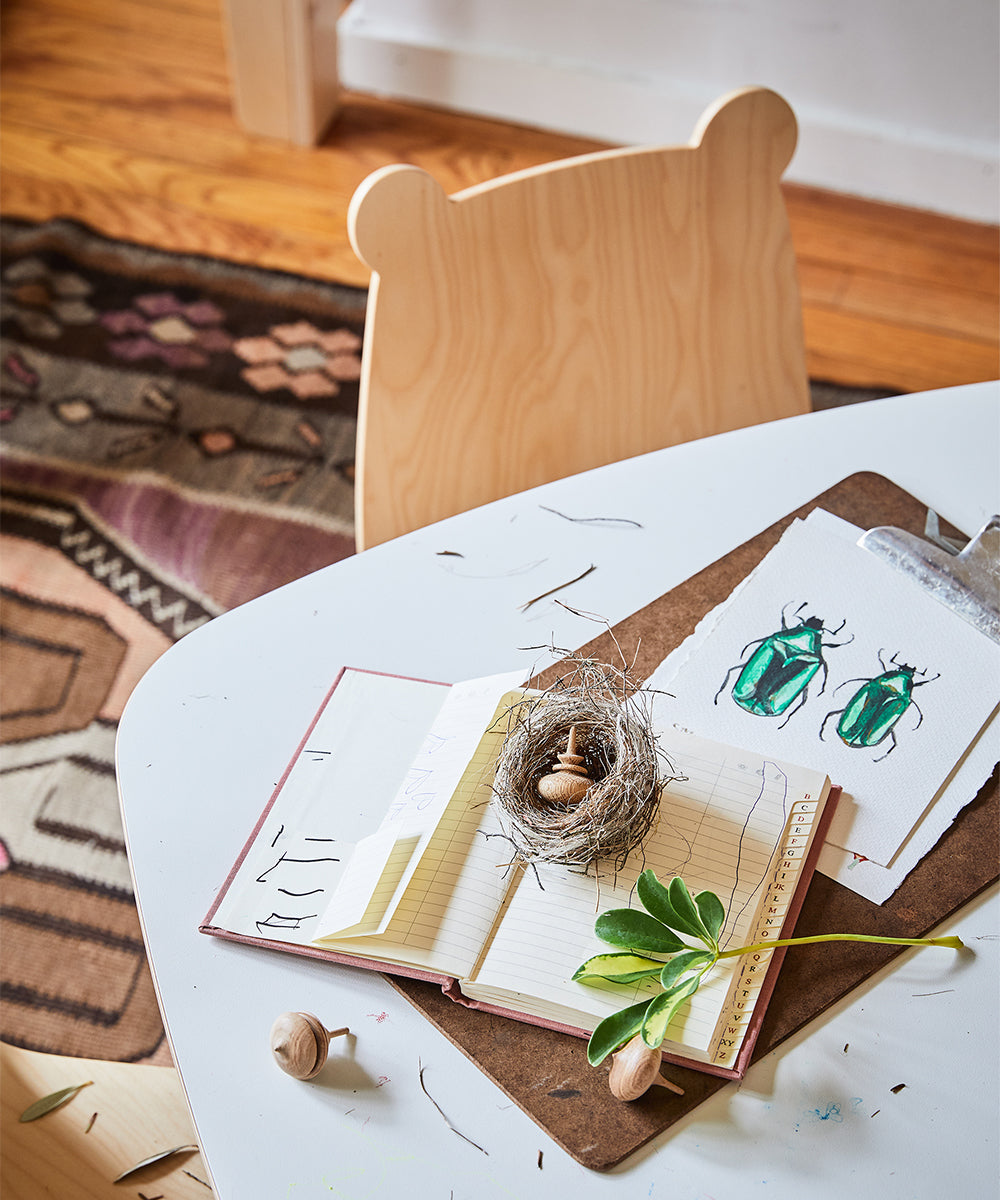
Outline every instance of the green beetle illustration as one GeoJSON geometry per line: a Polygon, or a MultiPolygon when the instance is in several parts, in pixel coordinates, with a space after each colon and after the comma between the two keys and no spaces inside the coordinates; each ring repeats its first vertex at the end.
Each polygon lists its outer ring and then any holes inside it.
{"type": "Polygon", "coordinates": [[[911,696],[915,688],[940,678],[940,672],[932,676],[898,660],[895,655],[886,663],[883,656],[886,651],[880,650],[878,655],[882,673],[872,678],[861,677],[845,681],[836,688],[833,694],[849,684],[860,683],[845,707],[828,713],[820,727],[820,738],[824,739],[825,726],[832,717],[839,716],[836,732],[846,745],[856,748],[874,748],[888,738],[891,744],[884,754],[872,761],[878,762],[887,757],[897,745],[895,729],[897,723],[910,707],[916,709],[918,717],[914,730],[922,724],[923,713],[911,696]],[[914,679],[918,675],[928,676],[919,680],[914,679]]]}
{"type": "Polygon", "coordinates": [[[782,608],[780,630],[750,642],[742,649],[740,662],[729,669],[715,697],[716,705],[734,671],[741,671],[732,690],[733,700],[749,714],[767,716],[777,716],[787,713],[780,729],[806,701],[810,682],[820,670],[824,675],[818,695],[825,689],[828,670],[822,651],[848,644],[853,640],[853,635],[844,642],[823,642],[823,634],[839,635],[846,624],[846,618],[837,629],[827,630],[818,616],[800,617],[808,602],[803,602],[794,613],[797,623],[789,624],[785,614],[791,602],[782,608]],[[751,646],[757,647],[746,662],[741,661],[751,646]],[[799,705],[791,707],[797,699],[799,705]]]}

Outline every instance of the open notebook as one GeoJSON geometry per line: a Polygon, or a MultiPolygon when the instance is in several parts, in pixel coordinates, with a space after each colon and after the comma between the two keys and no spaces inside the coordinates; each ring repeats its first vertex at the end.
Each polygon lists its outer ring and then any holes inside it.
{"type": "MultiPolygon", "coordinates": [[[[679,779],[666,785],[654,830],[621,870],[604,863],[588,870],[548,864],[514,866],[501,821],[491,803],[491,781],[511,705],[524,696],[514,676],[496,676],[451,686],[350,669],[340,673],[200,929],[222,937],[438,982],[457,1001],[587,1037],[602,1018],[658,990],[657,984],[576,983],[571,975],[586,958],[609,949],[593,933],[596,914],[608,908],[638,906],[634,885],[640,871],[651,867],[664,883],[679,873],[693,892],[709,889],[719,894],[729,914],[720,940],[732,947],[787,936],[804,894],[831,810],[829,780],[820,774],[699,738],[664,721],[661,742],[679,779]]],[[[744,1073],[782,950],[723,960],[671,1023],[663,1050],[667,1056],[724,1076],[744,1073]]]]}

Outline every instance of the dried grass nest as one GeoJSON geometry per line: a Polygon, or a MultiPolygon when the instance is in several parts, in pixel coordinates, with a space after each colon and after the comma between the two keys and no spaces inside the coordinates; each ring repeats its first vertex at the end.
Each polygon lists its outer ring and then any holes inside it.
{"type": "Polygon", "coordinates": [[[661,789],[664,783],[660,751],[652,727],[646,696],[624,673],[592,660],[578,660],[561,680],[546,691],[512,706],[507,715],[508,729],[497,762],[493,787],[495,804],[518,856],[527,862],[544,862],[585,866],[599,859],[613,860],[620,868],[631,851],[643,842],[657,817],[661,789]],[[542,800],[537,790],[540,778],[554,770],[573,726],[576,731],[577,753],[582,754],[587,773],[594,782],[582,799],[572,806],[542,800]]]}

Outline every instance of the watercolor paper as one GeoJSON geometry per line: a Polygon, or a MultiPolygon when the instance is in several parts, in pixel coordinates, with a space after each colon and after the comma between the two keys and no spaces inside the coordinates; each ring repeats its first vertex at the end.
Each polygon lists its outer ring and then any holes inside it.
{"type": "Polygon", "coordinates": [[[781,541],[727,603],[708,616],[690,640],[663,664],[647,683],[673,693],[674,724],[703,735],[825,770],[845,793],[827,841],[857,856],[888,867],[932,805],[997,707],[1000,648],[906,578],[845,537],[845,524],[820,513],[791,525],[781,541]],[[866,688],[870,709],[889,699],[899,714],[886,730],[860,716],[852,725],[859,744],[848,744],[840,733],[851,734],[850,717],[861,712],[866,688]],[[782,676],[782,656],[792,664],[782,676]]]}

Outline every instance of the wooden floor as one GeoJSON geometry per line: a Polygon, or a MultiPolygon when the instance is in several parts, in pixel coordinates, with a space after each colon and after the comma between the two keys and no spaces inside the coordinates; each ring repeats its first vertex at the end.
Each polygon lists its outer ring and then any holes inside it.
{"type": "MultiPolygon", "coordinates": [[[[598,148],[598,143],[348,94],[340,116],[318,149],[295,148],[243,134],[232,116],[220,0],[3,0],[1,92],[2,147],[0,202],[4,214],[32,219],[72,216],[111,236],[364,285],[368,279],[346,241],[345,216],[351,193],[368,172],[389,162],[408,161],[428,169],[451,191],[522,167],[598,148]]],[[[787,199],[800,270],[810,373],[817,378],[854,385],[914,390],[998,377],[998,236],[995,228],[789,185],[787,199]]]]}

